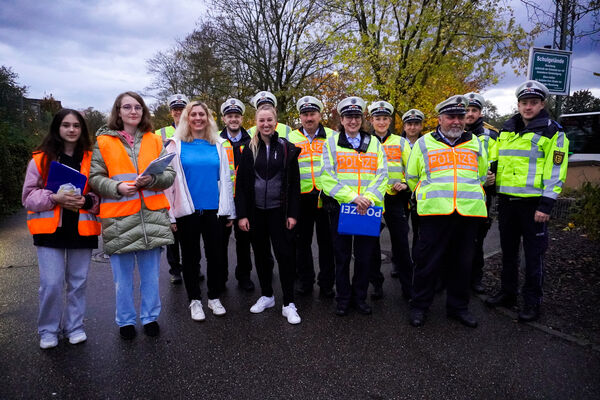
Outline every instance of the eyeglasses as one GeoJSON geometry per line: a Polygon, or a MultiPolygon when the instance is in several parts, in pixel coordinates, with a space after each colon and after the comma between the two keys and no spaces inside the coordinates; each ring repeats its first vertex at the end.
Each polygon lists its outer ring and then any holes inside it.
{"type": "Polygon", "coordinates": [[[130,112],[132,109],[138,112],[141,111],[142,111],[143,107],[141,105],[137,105],[133,106],[129,104],[124,104],[126,105],[121,105],[123,106],[119,107],[127,112],[130,112]]]}

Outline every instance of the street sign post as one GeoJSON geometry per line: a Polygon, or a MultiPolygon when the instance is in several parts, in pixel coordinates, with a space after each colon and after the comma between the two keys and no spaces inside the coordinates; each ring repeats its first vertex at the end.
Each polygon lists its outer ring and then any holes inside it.
{"type": "Polygon", "coordinates": [[[530,51],[528,71],[528,78],[542,83],[548,88],[550,93],[556,95],[570,95],[571,51],[558,50],[543,48],[532,47],[530,51]]]}

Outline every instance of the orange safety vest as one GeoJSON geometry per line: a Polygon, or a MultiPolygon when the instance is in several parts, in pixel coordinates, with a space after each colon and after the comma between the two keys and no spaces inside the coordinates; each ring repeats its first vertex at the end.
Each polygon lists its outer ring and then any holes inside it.
{"type": "MultiPolygon", "coordinates": [[[[55,232],[61,220],[62,208],[57,204],[52,210],[41,212],[36,212],[28,211],[27,222],[29,230],[32,234],[51,234],[55,232]]],[[[79,209],[78,227],[78,231],[81,236],[92,236],[101,234],[101,225],[96,216],[83,209],[79,209]]],[[[80,173],[88,177],[90,168],[92,152],[87,150],[83,156],[80,173]]],[[[35,152],[32,157],[41,176],[42,174],[42,163],[44,152],[35,152]]],[[[87,181],[82,195],[88,194],[89,190],[88,182],[87,181]]]]}
{"type": "MultiPolygon", "coordinates": [[[[239,166],[235,166],[234,149],[232,145],[228,139],[223,144],[224,149],[225,149],[228,161],[233,188],[233,195],[235,198],[235,193],[236,181],[237,171],[239,166]]],[[[239,148],[240,153],[243,152],[245,145],[240,145],[239,148]]]]}
{"type": "MultiPolygon", "coordinates": [[[[151,132],[147,132],[143,136],[135,166],[130,158],[120,138],[116,136],[102,135],[97,138],[97,142],[108,172],[108,178],[118,181],[133,183],[139,174],[155,159],[159,157],[163,147],[162,139],[151,132]]],[[[112,218],[133,215],[141,210],[142,199],[147,208],[151,210],[169,209],[169,203],[162,190],[155,190],[144,188],[129,197],[124,196],[119,199],[101,198],[99,218],[112,218]]]]}

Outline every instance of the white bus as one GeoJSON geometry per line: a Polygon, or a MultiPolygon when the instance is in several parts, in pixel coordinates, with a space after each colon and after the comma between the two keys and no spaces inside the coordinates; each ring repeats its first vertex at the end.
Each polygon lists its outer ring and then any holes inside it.
{"type": "Polygon", "coordinates": [[[580,161],[589,160],[600,161],[600,111],[597,112],[592,112],[572,114],[564,114],[559,117],[559,122],[563,127],[566,134],[569,140],[569,161],[580,161]]]}

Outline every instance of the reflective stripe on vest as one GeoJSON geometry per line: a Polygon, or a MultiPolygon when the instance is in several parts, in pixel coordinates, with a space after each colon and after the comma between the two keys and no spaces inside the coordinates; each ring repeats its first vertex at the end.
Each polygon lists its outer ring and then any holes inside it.
{"type": "MultiPolygon", "coordinates": [[[[327,138],[315,137],[311,143],[307,137],[299,130],[294,130],[285,138],[302,150],[298,158],[299,169],[300,173],[300,179],[301,193],[310,193],[315,189],[320,190],[319,184],[319,180],[321,173],[321,162],[322,150],[327,138]]],[[[334,132],[328,128],[324,128],[326,133],[326,137],[330,137],[334,132]]]]}
{"type": "Polygon", "coordinates": [[[160,135],[164,144],[167,140],[168,139],[174,136],[175,129],[176,128],[171,125],[161,128],[155,132],[155,134],[160,135]]]}
{"type": "MultiPolygon", "coordinates": [[[[544,145],[540,142],[551,140],[541,135],[533,132],[518,135],[514,132],[502,132],[498,142],[498,168],[496,181],[498,193],[527,197],[533,197],[542,196],[554,199],[558,198],[558,192],[553,189],[557,187],[561,188],[563,183],[560,176],[562,163],[557,164],[552,163],[549,176],[544,182],[544,170],[546,166],[546,158],[553,155],[547,155],[540,149],[544,145]]],[[[565,133],[557,132],[556,146],[561,149],[565,144],[565,133]]]]}
{"type": "MultiPolygon", "coordinates": [[[[233,195],[235,198],[235,190],[236,182],[237,168],[235,164],[234,152],[233,147],[229,140],[226,140],[223,144],[224,149],[225,149],[228,161],[233,188],[233,195]]],[[[238,147],[241,154],[245,146],[242,145],[238,147]]]]}
{"type": "MultiPolygon", "coordinates": [[[[118,181],[133,183],[138,175],[138,171],[142,171],[155,159],[160,156],[162,145],[160,138],[150,132],[143,134],[135,166],[118,136],[102,135],[97,138],[99,148],[108,171],[108,178],[118,181]]],[[[146,207],[151,210],[168,209],[169,205],[164,192],[148,189],[139,190],[132,196],[115,199],[102,198],[100,206],[100,218],[111,218],[131,215],[140,211],[142,199],[146,207]]],[[[136,148],[134,144],[132,151],[136,148]]]]}
{"type": "MultiPolygon", "coordinates": [[[[60,223],[62,215],[62,208],[57,204],[52,210],[41,212],[34,212],[28,211],[27,219],[27,223],[30,233],[35,234],[51,234],[55,232],[60,223]]],[[[99,235],[101,232],[101,225],[96,216],[83,209],[79,209],[78,222],[78,233],[82,236],[88,236],[99,235]]],[[[82,159],[80,172],[88,178],[91,161],[92,151],[85,151],[82,159]]],[[[42,169],[43,153],[39,152],[32,155],[39,173],[42,175],[42,169]]],[[[89,190],[87,181],[82,195],[88,194],[89,190]]]]}
{"type": "Polygon", "coordinates": [[[405,166],[407,162],[407,152],[409,155],[410,147],[406,145],[406,139],[400,136],[392,134],[386,138],[385,142],[381,144],[386,154],[388,173],[388,187],[386,191],[388,194],[393,195],[397,194],[393,187],[395,183],[406,182],[406,175],[405,166]]]}
{"type": "Polygon", "coordinates": [[[419,150],[422,152],[425,176],[422,176],[415,194],[417,201],[418,215],[449,215],[456,211],[461,215],[483,217],[487,216],[487,212],[482,184],[485,178],[479,177],[479,157],[484,157],[482,143],[473,135],[472,139],[457,146],[452,147],[435,139],[432,135],[427,135],[424,140],[419,141],[419,150]]]}
{"type": "Polygon", "coordinates": [[[353,149],[345,148],[337,145],[338,133],[328,138],[328,145],[331,152],[331,161],[328,154],[323,154],[323,164],[322,168],[327,170],[331,176],[335,176],[337,181],[336,185],[329,191],[328,195],[334,197],[344,186],[348,186],[360,195],[368,192],[372,194],[377,198],[379,202],[383,202],[383,194],[379,191],[379,187],[387,177],[385,173],[385,161],[381,169],[378,165],[378,152],[382,152],[381,146],[378,140],[372,139],[365,153],[360,153],[353,149]],[[377,181],[373,180],[377,177],[377,181]]]}

